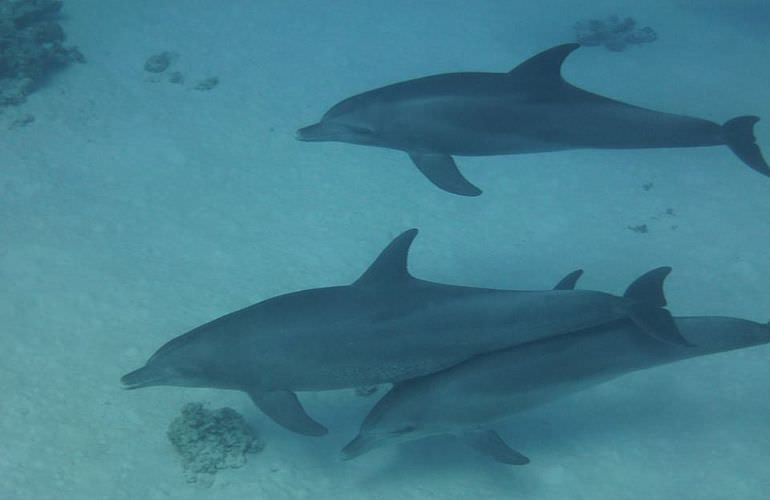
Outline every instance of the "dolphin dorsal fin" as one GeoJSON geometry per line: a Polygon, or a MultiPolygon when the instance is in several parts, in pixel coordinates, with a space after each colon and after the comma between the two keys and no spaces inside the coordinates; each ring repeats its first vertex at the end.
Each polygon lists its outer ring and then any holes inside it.
{"type": "Polygon", "coordinates": [[[663,282],[673,269],[667,266],[663,266],[652,270],[642,275],[629,285],[624,294],[624,297],[633,299],[647,304],[653,307],[665,307],[667,304],[663,289],[663,282]]]}
{"type": "Polygon", "coordinates": [[[570,273],[563,278],[554,286],[553,290],[574,290],[577,282],[584,272],[581,268],[570,273]]]}
{"type": "Polygon", "coordinates": [[[567,43],[550,48],[533,56],[520,64],[508,73],[509,76],[518,80],[522,80],[532,82],[536,82],[540,85],[547,84],[561,84],[563,81],[561,74],[561,66],[568,55],[581,46],[576,43],[567,43]]]}
{"type": "Polygon", "coordinates": [[[379,255],[376,259],[369,267],[353,284],[357,286],[367,286],[403,283],[412,278],[407,269],[407,261],[409,249],[418,232],[418,229],[411,229],[402,233],[393,240],[379,255]]]}

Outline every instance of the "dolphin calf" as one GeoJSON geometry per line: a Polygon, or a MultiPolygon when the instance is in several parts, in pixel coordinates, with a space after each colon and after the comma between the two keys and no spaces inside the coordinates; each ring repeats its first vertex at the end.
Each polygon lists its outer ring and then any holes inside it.
{"type": "Polygon", "coordinates": [[[453,155],[475,156],[532,153],[591,148],[606,149],[667,148],[727,145],[747,166],[770,177],[770,169],[755,142],[753,127],[759,117],[743,116],[731,119],[722,125],[703,119],[649,110],[590,93],[566,82],[561,75],[561,66],[565,58],[580,45],[572,43],[556,46],[534,56],[507,73],[455,73],[434,75],[398,83],[366,92],[341,101],[326,112],[319,123],[298,130],[297,139],[304,141],[334,141],[389,148],[407,152],[418,169],[434,184],[444,190],[458,195],[477,196],[482,191],[464,178],[453,161],[453,155]]]}
{"type": "Polygon", "coordinates": [[[414,278],[407,270],[408,250],[418,231],[412,228],[394,239],[371,265],[352,285],[305,290],[274,297],[211,321],[167,342],[142,367],[122,377],[122,382],[130,389],[162,385],[219,388],[245,391],[266,415],[290,430],[307,435],[323,435],[327,430],[305,413],[293,391],[326,390],[396,382],[442,370],[478,354],[626,317],[659,341],[687,345],[666,309],[661,285],[670,268],[657,268],[634,281],[622,297],[596,291],[577,290],[523,291],[500,290],[439,284],[414,278]]]}
{"type": "Polygon", "coordinates": [[[502,463],[520,465],[528,463],[528,458],[507,445],[498,434],[486,426],[511,415],[614,379],[628,373],[694,357],[753,346],[770,342],[770,325],[739,319],[723,317],[679,317],[674,320],[683,335],[696,345],[689,347],[656,341],[643,333],[630,321],[623,320],[577,332],[547,338],[523,345],[476,357],[438,373],[397,384],[376,404],[366,417],[356,438],[343,449],[344,458],[351,459],[380,446],[419,439],[433,435],[452,434],[478,451],[502,463]]]}

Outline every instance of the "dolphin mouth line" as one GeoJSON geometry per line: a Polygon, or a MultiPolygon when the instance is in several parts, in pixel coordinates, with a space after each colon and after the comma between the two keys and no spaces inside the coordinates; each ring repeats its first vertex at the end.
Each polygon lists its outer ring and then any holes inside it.
{"type": "Polygon", "coordinates": [[[318,133],[321,129],[320,123],[311,125],[298,129],[295,133],[295,138],[300,141],[307,142],[316,142],[324,140],[318,133]]]}
{"type": "Polygon", "coordinates": [[[162,380],[159,377],[158,379],[148,380],[145,381],[132,383],[121,380],[124,390],[133,390],[151,386],[156,385],[162,380]]]}
{"type": "Polygon", "coordinates": [[[141,369],[131,372],[121,377],[121,382],[123,385],[125,390],[133,390],[151,386],[162,385],[166,379],[164,376],[157,376],[149,378],[144,377],[140,380],[132,380],[136,379],[143,368],[141,369]]]}
{"type": "Polygon", "coordinates": [[[345,142],[344,138],[350,136],[352,132],[352,128],[337,124],[332,124],[323,122],[319,122],[314,124],[298,129],[295,134],[296,139],[305,142],[345,142]]]}
{"type": "Polygon", "coordinates": [[[380,446],[382,440],[378,439],[364,438],[360,435],[359,435],[347,444],[340,452],[341,459],[344,461],[352,460],[365,454],[380,446]]]}

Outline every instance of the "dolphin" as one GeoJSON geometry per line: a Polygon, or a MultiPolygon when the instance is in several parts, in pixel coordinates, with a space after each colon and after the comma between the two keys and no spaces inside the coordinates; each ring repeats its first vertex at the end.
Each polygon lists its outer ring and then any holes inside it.
{"type": "Polygon", "coordinates": [[[416,279],[407,271],[407,255],[417,230],[412,228],[395,238],[360,277],[351,285],[304,290],[277,296],[213,320],[167,342],[152,355],[144,366],[122,377],[122,383],[130,389],[163,385],[243,390],[265,414],[288,429],[306,435],[323,435],[327,429],[305,413],[294,392],[337,389],[396,382],[442,370],[470,357],[541,338],[628,317],[650,335],[662,341],[686,345],[665,306],[662,283],[671,268],[657,268],[634,281],[622,297],[598,291],[577,290],[515,291],[447,285],[416,279]]]}
{"type": "Polygon", "coordinates": [[[770,169],[755,142],[753,126],[760,119],[755,116],[739,116],[721,125],[709,120],[655,111],[627,104],[583,90],[566,82],[561,75],[562,63],[580,44],[571,43],[557,46],[535,55],[507,73],[464,72],[435,75],[397,83],[347,98],[330,108],[318,123],[299,129],[296,137],[303,141],[334,141],[389,148],[407,152],[418,169],[437,187],[457,195],[478,196],[482,191],[462,176],[453,159],[453,155],[476,156],[531,153],[581,149],[630,149],[688,147],[727,145],[747,166],[770,177],[770,169]]]}
{"type": "Polygon", "coordinates": [[[522,465],[529,462],[528,458],[506,444],[498,434],[486,426],[509,416],[612,380],[628,373],[699,356],[753,346],[770,342],[770,326],[733,317],[675,317],[675,322],[681,333],[696,346],[690,347],[655,341],[628,320],[621,320],[581,331],[552,337],[473,358],[441,372],[397,384],[376,404],[363,421],[358,436],[343,449],[343,458],[351,459],[383,445],[415,440],[434,435],[451,434],[481,453],[505,464],[522,465]]]}

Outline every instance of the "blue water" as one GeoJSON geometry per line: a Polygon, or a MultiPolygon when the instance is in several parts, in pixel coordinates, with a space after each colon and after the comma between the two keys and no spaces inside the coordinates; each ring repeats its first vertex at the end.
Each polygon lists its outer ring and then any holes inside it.
{"type": "Polygon", "coordinates": [[[549,0],[538,2],[185,1],[66,0],[61,22],[70,43],[79,47],[89,61],[60,71],[23,105],[0,112],[0,387],[0,497],[10,499],[321,498],[380,499],[520,498],[535,499],[764,499],[770,486],[770,450],[767,346],[703,358],[640,373],[507,421],[495,428],[533,463],[518,469],[496,464],[451,440],[435,439],[378,450],[349,463],[337,456],[375,400],[343,391],[301,394],[308,411],[330,427],[329,436],[312,439],[288,433],[259,413],[243,393],[166,387],[127,392],[120,389],[119,376],[140,365],[161,343],[205,321],[279,293],[352,282],[390,238],[410,227],[420,227],[409,266],[419,278],[475,286],[543,289],[574,268],[586,269],[582,287],[619,292],[638,274],[661,264],[675,268],[666,291],[673,314],[721,314],[763,321],[768,319],[770,181],[745,167],[727,148],[633,151],[588,151],[457,159],[465,175],[486,192],[479,198],[454,197],[430,185],[400,152],[332,143],[310,144],[294,140],[296,128],[315,122],[330,105],[349,95],[399,80],[452,71],[506,71],[536,52],[572,39],[575,21],[614,14],[633,16],[659,33],[658,41],[619,52],[584,47],[569,57],[563,73],[570,82],[597,93],[642,106],[722,121],[746,113],[763,117],[756,130],[758,142],[770,155],[769,7],[766,2],[576,2],[549,0]],[[238,409],[261,433],[268,446],[243,468],[221,472],[210,489],[188,484],[164,431],[184,403],[195,400],[238,409]],[[147,57],[165,49],[180,54],[173,67],[185,75],[183,86],[156,80],[142,68],[147,57]],[[209,92],[193,90],[196,81],[216,75],[221,83],[209,92]],[[7,129],[14,120],[29,114],[36,118],[29,126],[7,129]],[[629,230],[646,223],[647,234],[629,230]]]}

